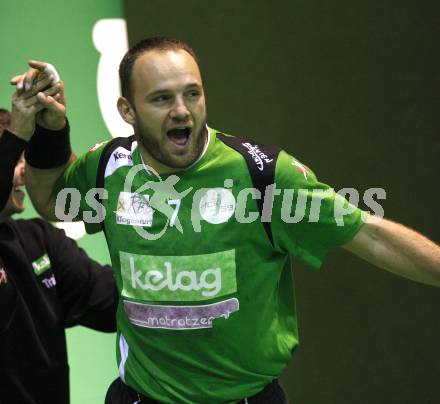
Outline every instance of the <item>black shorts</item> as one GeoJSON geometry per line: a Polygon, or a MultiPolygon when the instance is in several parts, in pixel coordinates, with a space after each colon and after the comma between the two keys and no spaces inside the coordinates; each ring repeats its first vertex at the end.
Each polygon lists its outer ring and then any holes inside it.
{"type": "MultiPolygon", "coordinates": [[[[138,393],[123,383],[121,379],[117,378],[109,387],[105,400],[105,404],[162,404],[157,401],[144,396],[138,393]]],[[[244,398],[238,402],[240,404],[286,404],[288,403],[286,395],[276,378],[261,391],[252,397],[244,398]]]]}

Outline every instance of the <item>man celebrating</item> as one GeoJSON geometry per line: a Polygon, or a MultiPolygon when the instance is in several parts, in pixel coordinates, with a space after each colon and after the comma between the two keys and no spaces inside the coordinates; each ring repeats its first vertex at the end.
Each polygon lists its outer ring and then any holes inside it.
{"type": "MultiPolygon", "coordinates": [[[[73,187],[78,193],[80,214],[89,232],[105,229],[121,300],[117,317],[119,327],[117,356],[120,378],[112,384],[107,395],[107,403],[152,402],[219,402],[284,403],[285,397],[276,380],[288,362],[298,342],[294,293],[288,260],[289,254],[318,269],[330,249],[340,246],[384,269],[424,283],[440,286],[440,248],[421,235],[396,223],[370,216],[351,205],[326,185],[318,182],[312,171],[282,150],[226,135],[208,127],[202,79],[193,49],[179,40],[167,38],[148,38],[129,50],[120,64],[122,95],[118,102],[119,113],[135,130],[130,138],[118,138],[96,147],[78,159],[70,154],[64,104],[41,93],[37,94],[39,106],[52,113],[51,125],[31,131],[32,113],[25,128],[16,131],[33,142],[27,155],[29,192],[40,213],[53,219],[56,212],[64,212],[64,206],[56,206],[73,187]],[[166,201],[174,210],[172,215],[155,206],[154,200],[166,201]],[[93,206],[105,214],[100,227],[90,211],[93,206]],[[162,184],[174,175],[171,188],[162,184]],[[51,162],[47,155],[66,157],[51,162]],[[159,198],[151,188],[162,191],[159,198]],[[162,186],[148,186],[153,180],[162,186]],[[173,226],[178,217],[181,228],[173,226]],[[98,194],[99,205],[91,196],[98,194]],[[171,196],[186,195],[178,200],[171,196]]],[[[14,84],[29,86],[45,69],[45,63],[32,62],[29,72],[15,79],[14,84]]]]}
{"type": "MultiPolygon", "coordinates": [[[[110,267],[104,267],[92,260],[65,234],[41,219],[13,220],[11,216],[24,210],[24,161],[22,154],[28,143],[11,132],[21,132],[25,120],[33,126],[34,120],[29,121],[24,112],[38,110],[36,93],[50,85],[44,95],[58,97],[59,85],[51,86],[48,79],[42,81],[29,91],[19,91],[14,94],[12,117],[8,110],[0,109],[0,308],[0,402],[5,403],[38,404],[69,404],[69,371],[65,333],[65,328],[77,325],[83,325],[100,331],[111,332],[116,331],[115,313],[118,299],[113,274],[110,267]]],[[[51,115],[47,113],[39,117],[41,125],[51,115]]]]}

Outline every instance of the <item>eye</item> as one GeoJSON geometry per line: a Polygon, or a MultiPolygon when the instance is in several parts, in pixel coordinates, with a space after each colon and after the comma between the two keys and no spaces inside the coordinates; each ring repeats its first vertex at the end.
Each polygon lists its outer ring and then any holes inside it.
{"type": "Polygon", "coordinates": [[[165,94],[162,94],[157,96],[152,99],[152,102],[156,103],[160,103],[168,101],[171,97],[170,96],[165,94]]]}
{"type": "Polygon", "coordinates": [[[200,91],[195,89],[192,89],[185,93],[185,96],[189,98],[198,98],[200,95],[200,91]]]}

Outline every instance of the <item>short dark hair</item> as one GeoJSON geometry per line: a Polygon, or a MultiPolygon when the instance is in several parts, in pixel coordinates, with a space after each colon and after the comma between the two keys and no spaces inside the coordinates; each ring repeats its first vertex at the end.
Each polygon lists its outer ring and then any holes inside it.
{"type": "Polygon", "coordinates": [[[198,65],[198,60],[196,55],[192,48],[186,43],[175,38],[159,36],[157,37],[151,37],[142,40],[129,49],[121,61],[119,68],[119,74],[121,85],[121,90],[122,96],[129,100],[131,103],[133,95],[131,85],[131,76],[134,64],[137,58],[144,53],[151,50],[183,50],[190,54],[198,65]]]}
{"type": "Polygon", "coordinates": [[[0,137],[1,135],[5,129],[9,129],[10,128],[11,120],[11,114],[8,110],[1,108],[0,109],[0,137]]]}

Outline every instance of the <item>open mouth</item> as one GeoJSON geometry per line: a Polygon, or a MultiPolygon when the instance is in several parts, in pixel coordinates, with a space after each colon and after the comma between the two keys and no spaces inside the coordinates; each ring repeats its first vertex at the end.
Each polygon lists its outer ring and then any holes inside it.
{"type": "Polygon", "coordinates": [[[174,128],[167,131],[167,135],[170,141],[175,145],[179,147],[183,147],[188,143],[189,137],[191,134],[191,128],[182,126],[183,127],[174,128]]]}

